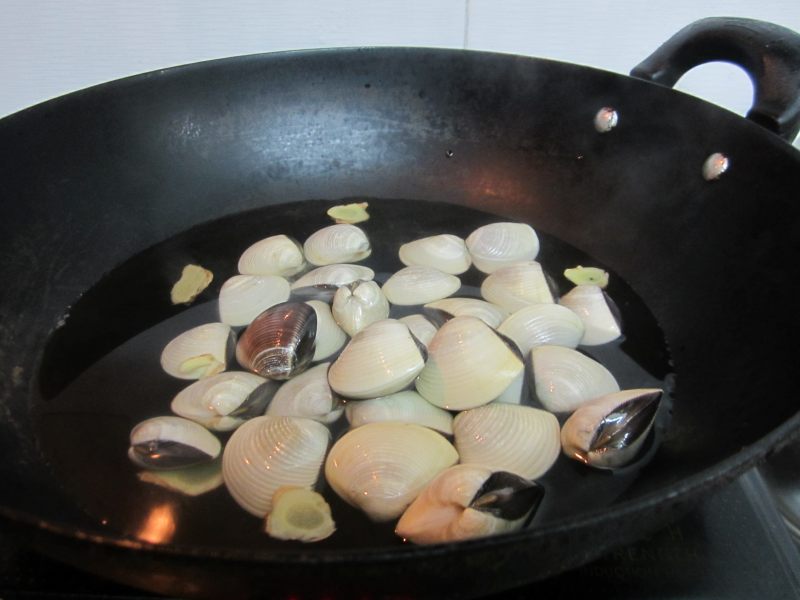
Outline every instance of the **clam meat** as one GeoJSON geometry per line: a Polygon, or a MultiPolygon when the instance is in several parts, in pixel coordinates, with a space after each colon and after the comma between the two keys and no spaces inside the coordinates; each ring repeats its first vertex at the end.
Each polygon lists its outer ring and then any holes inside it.
{"type": "Polygon", "coordinates": [[[353,336],[365,327],[370,324],[388,317],[390,312],[389,302],[381,290],[380,286],[375,281],[359,281],[339,287],[333,299],[332,313],[336,322],[348,335],[353,336]]]}
{"type": "Polygon", "coordinates": [[[130,444],[128,455],[132,462],[146,469],[179,469],[212,461],[221,453],[221,445],[218,439],[204,427],[193,421],[175,416],[161,416],[148,419],[136,425],[130,433],[130,444]]]}
{"type": "Polygon", "coordinates": [[[492,273],[498,269],[520,261],[532,261],[539,253],[539,240],[535,231],[527,224],[507,222],[486,225],[478,228],[469,235],[466,240],[466,245],[476,268],[485,273],[492,273]]]}
{"type": "Polygon", "coordinates": [[[164,371],[173,376],[182,379],[198,379],[214,375],[225,370],[233,346],[234,336],[229,325],[217,322],[197,326],[181,334],[168,343],[162,352],[160,362],[164,371]]]}
{"type": "Polygon", "coordinates": [[[309,263],[319,266],[344,263],[357,262],[366,258],[371,254],[371,247],[368,239],[363,230],[353,224],[336,224],[324,228],[315,232],[304,242],[303,249],[305,256],[309,263]]]}
{"type": "Polygon", "coordinates": [[[290,277],[300,272],[307,266],[303,254],[302,249],[297,241],[285,235],[274,235],[254,243],[244,251],[238,262],[238,270],[241,275],[271,275],[283,277],[290,277]]]}
{"type": "Polygon", "coordinates": [[[434,268],[442,272],[454,275],[458,275],[468,270],[471,264],[471,259],[466,247],[464,240],[454,235],[448,234],[442,234],[415,240],[399,246],[399,257],[402,263],[407,266],[424,266],[434,268]]]}

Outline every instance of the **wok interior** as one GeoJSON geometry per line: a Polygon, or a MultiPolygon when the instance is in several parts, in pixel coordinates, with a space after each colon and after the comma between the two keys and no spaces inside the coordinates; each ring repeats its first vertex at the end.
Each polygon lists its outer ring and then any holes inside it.
{"type": "MultiPolygon", "coordinates": [[[[651,492],[665,494],[695,475],[712,482],[764,454],[773,440],[761,440],[797,412],[788,376],[794,360],[783,344],[764,342],[776,336],[788,340],[798,328],[791,294],[779,292],[797,262],[798,218],[792,195],[798,188],[797,156],[786,145],[736,117],[692,99],[633,80],[578,67],[514,57],[425,50],[353,51],[243,58],[148,75],[66,97],[5,119],[0,130],[0,161],[6,193],[0,228],[11,257],[0,264],[3,280],[17,285],[3,295],[4,329],[0,352],[5,356],[0,451],[16,458],[0,466],[6,482],[0,497],[3,506],[71,527],[97,530],[98,525],[67,499],[42,458],[30,419],[29,408],[44,402],[37,372],[47,336],[77,298],[126,259],[199,224],[260,207],[316,198],[364,197],[449,202],[525,222],[607,265],[624,279],[652,312],[665,336],[677,375],[672,423],[652,461],[622,498],[634,501],[651,492]],[[732,168],[719,181],[707,182],[699,175],[705,157],[720,150],[731,156],[732,168]],[[595,112],[610,105],[620,113],[620,125],[609,134],[598,134],[591,125],[595,112]]],[[[167,269],[153,276],[163,285],[172,284],[167,269]]]]}

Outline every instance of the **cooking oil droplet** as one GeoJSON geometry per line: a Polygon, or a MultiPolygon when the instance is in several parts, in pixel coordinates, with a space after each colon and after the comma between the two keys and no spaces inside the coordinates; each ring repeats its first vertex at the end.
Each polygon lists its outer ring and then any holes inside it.
{"type": "Polygon", "coordinates": [[[721,153],[714,153],[707,158],[703,165],[702,172],[704,178],[708,181],[712,181],[717,179],[729,169],[730,161],[728,157],[721,153]]]}

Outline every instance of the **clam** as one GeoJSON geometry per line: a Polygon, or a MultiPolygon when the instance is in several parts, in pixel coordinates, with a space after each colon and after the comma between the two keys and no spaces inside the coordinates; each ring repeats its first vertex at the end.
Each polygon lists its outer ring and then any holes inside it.
{"type": "Polygon", "coordinates": [[[272,379],[287,379],[305,370],[314,356],[317,321],[315,310],[306,303],[284,302],[268,309],[257,316],[241,335],[236,348],[236,358],[241,366],[259,375],[272,379]]]}
{"type": "Polygon", "coordinates": [[[512,473],[496,471],[482,465],[468,464],[459,464],[442,471],[422,492],[404,512],[395,529],[396,534],[417,544],[443,543],[478,538],[521,529],[532,518],[544,495],[544,489],[534,482],[512,473]]]}
{"type": "Polygon", "coordinates": [[[476,268],[485,273],[492,273],[498,269],[516,262],[525,261],[532,261],[539,253],[539,242],[537,234],[529,225],[519,223],[503,222],[483,226],[472,232],[466,239],[466,245],[476,268]]]}
{"type": "Polygon", "coordinates": [[[451,295],[457,291],[461,285],[459,278],[430,267],[420,266],[410,266],[402,269],[393,274],[384,284],[382,290],[389,302],[398,305],[415,305],[428,303],[451,295]]]}
{"type": "Polygon", "coordinates": [[[181,334],[168,343],[162,352],[160,362],[164,371],[173,376],[182,379],[198,379],[216,374],[225,370],[234,338],[230,326],[223,323],[216,322],[197,326],[181,334]]]}
{"type": "Polygon", "coordinates": [[[226,280],[220,291],[218,304],[220,317],[220,321],[232,326],[240,326],[249,324],[256,316],[271,306],[288,300],[290,293],[290,287],[288,281],[282,277],[271,275],[237,275],[226,280]]]}
{"type": "Polygon", "coordinates": [[[173,416],[162,416],[145,420],[134,427],[130,434],[130,447],[128,453],[129,458],[136,464],[147,469],[178,469],[213,461],[221,453],[221,445],[218,439],[205,428],[191,420],[173,416]]]}
{"type": "Polygon", "coordinates": [[[437,406],[450,410],[462,410],[486,404],[501,395],[523,371],[524,363],[517,353],[484,322],[474,317],[456,317],[443,324],[429,344],[427,362],[416,382],[416,389],[425,399],[437,406]]]}
{"type": "Polygon", "coordinates": [[[432,479],[440,472],[458,462],[458,454],[451,444],[440,434],[421,425],[393,422],[367,424],[350,431],[338,440],[331,449],[325,463],[325,476],[332,489],[346,502],[364,511],[371,520],[381,522],[397,518],[432,479]]]}
{"type": "Polygon", "coordinates": [[[561,441],[564,454],[576,460],[597,468],[611,469],[624,466],[635,459],[653,425],[662,395],[662,389],[627,389],[602,396],[577,409],[565,422],[561,432],[561,441]]]}
{"type": "Polygon", "coordinates": [[[471,264],[471,259],[463,240],[455,235],[447,234],[442,234],[414,240],[399,247],[399,257],[402,263],[407,266],[427,266],[448,274],[457,275],[463,273],[468,270],[471,264]]]}
{"type": "Polygon", "coordinates": [[[437,331],[437,326],[428,319],[425,315],[416,313],[398,319],[407,326],[414,337],[427,348],[428,345],[437,331]]]}
{"type": "Polygon", "coordinates": [[[370,324],[388,317],[390,312],[389,302],[382,292],[378,284],[373,281],[357,281],[338,288],[333,300],[332,313],[336,322],[348,335],[353,336],[365,327],[370,324]]]}
{"type": "Polygon", "coordinates": [[[619,386],[615,378],[603,365],[578,351],[560,346],[544,345],[535,347],[531,351],[531,358],[534,386],[536,397],[547,410],[556,413],[572,412],[589,401],[609,393],[619,391],[619,386]]]}
{"type": "Polygon", "coordinates": [[[306,258],[311,264],[319,266],[341,263],[357,262],[369,256],[371,252],[369,240],[363,230],[353,224],[335,224],[314,232],[304,243],[303,250],[306,258]]]}
{"type": "Polygon", "coordinates": [[[481,286],[481,295],[485,300],[499,306],[512,313],[528,305],[544,303],[554,303],[554,296],[547,277],[539,263],[534,261],[528,261],[505,266],[491,273],[484,281],[481,286]]]}
{"type": "Polygon", "coordinates": [[[247,402],[252,392],[266,381],[263,377],[250,373],[233,371],[222,373],[194,382],[176,395],[171,404],[171,409],[175,414],[199,423],[205,427],[218,431],[231,431],[240,425],[248,418],[262,413],[266,405],[254,408],[247,402]]]}
{"type": "Polygon", "coordinates": [[[493,402],[512,404],[521,404],[523,397],[523,389],[525,385],[525,372],[524,368],[511,383],[493,402]]]}
{"type": "Polygon", "coordinates": [[[499,325],[498,331],[508,337],[515,342],[523,354],[527,355],[534,346],[543,345],[556,345],[574,348],[579,344],[584,332],[583,323],[577,315],[570,310],[557,304],[534,304],[520,309],[512,314],[499,325]]]}
{"type": "Polygon", "coordinates": [[[334,395],[328,383],[327,374],[331,363],[322,363],[283,383],[268,403],[265,414],[275,416],[288,416],[308,418],[327,424],[336,421],[345,409],[334,395]]]}
{"type": "Polygon", "coordinates": [[[330,440],[330,433],[327,427],[319,422],[308,419],[289,417],[261,416],[248,421],[235,431],[226,445],[223,455],[223,476],[227,489],[238,504],[251,514],[262,517],[271,511],[274,491],[284,486],[313,487],[317,481],[330,440]]]}
{"type": "Polygon", "coordinates": [[[439,300],[426,304],[424,308],[429,310],[433,309],[444,312],[448,316],[471,316],[479,318],[492,328],[497,328],[500,324],[509,314],[506,310],[498,306],[480,299],[472,298],[452,297],[439,300]]]}
{"type": "Polygon", "coordinates": [[[238,270],[241,275],[272,275],[284,277],[289,277],[298,273],[304,269],[306,265],[302,250],[298,242],[285,235],[274,235],[259,241],[247,248],[241,256],[238,263],[238,270]]]}
{"type": "Polygon", "coordinates": [[[349,264],[331,264],[314,269],[305,274],[291,284],[292,291],[305,287],[321,285],[331,285],[338,286],[350,283],[359,280],[372,280],[375,275],[373,270],[365,266],[349,264]]]}
{"type": "Polygon", "coordinates": [[[346,417],[352,428],[375,422],[395,421],[409,423],[415,423],[438,431],[447,435],[452,435],[453,431],[452,426],[453,417],[450,413],[431,404],[414,391],[403,391],[390,395],[372,399],[348,402],[345,407],[346,417]]]}
{"type": "Polygon", "coordinates": [[[278,489],[273,496],[273,509],[266,517],[265,530],[270,537],[286,540],[297,540],[303,542],[315,542],[327,538],[335,532],[335,524],[333,520],[330,507],[320,494],[306,488],[286,486],[278,489]]]}
{"type": "Polygon", "coordinates": [[[498,470],[508,471],[529,479],[535,479],[547,472],[557,459],[561,449],[558,421],[554,415],[546,411],[526,406],[496,403],[458,413],[454,420],[455,445],[462,463],[476,463],[498,470]]]}
{"type": "Polygon", "coordinates": [[[327,303],[315,299],[305,302],[314,309],[317,319],[317,328],[315,338],[315,349],[312,361],[316,362],[330,357],[343,347],[347,339],[347,335],[339,326],[334,319],[330,307],[327,303]]]}
{"type": "Polygon", "coordinates": [[[597,345],[607,343],[618,338],[621,334],[619,311],[615,304],[600,286],[585,284],[576,286],[566,294],[560,298],[559,303],[573,311],[582,321],[584,328],[584,332],[580,343],[584,345],[597,345]]]}
{"type": "Polygon", "coordinates": [[[337,393],[347,398],[366,399],[387,395],[401,390],[413,382],[425,364],[425,359],[417,342],[403,323],[393,319],[385,319],[371,324],[354,336],[331,366],[327,377],[332,389],[337,393]]]}
{"type": "Polygon", "coordinates": [[[314,284],[316,285],[305,286],[291,289],[290,298],[291,301],[304,301],[302,302],[318,301],[330,305],[332,302],[336,292],[339,288],[339,285],[327,284],[314,284]]]}

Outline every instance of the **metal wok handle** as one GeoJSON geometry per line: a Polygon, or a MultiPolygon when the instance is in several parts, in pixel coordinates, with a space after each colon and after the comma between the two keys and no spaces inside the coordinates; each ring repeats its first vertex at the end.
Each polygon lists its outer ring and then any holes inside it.
{"type": "Polygon", "coordinates": [[[695,66],[712,61],[725,61],[741,66],[750,77],[754,86],[754,102],[746,117],[791,142],[800,130],[800,34],[775,24],[745,18],[713,17],[697,21],[683,28],[631,71],[632,76],[670,87],[674,85],[682,75],[695,66]]]}

